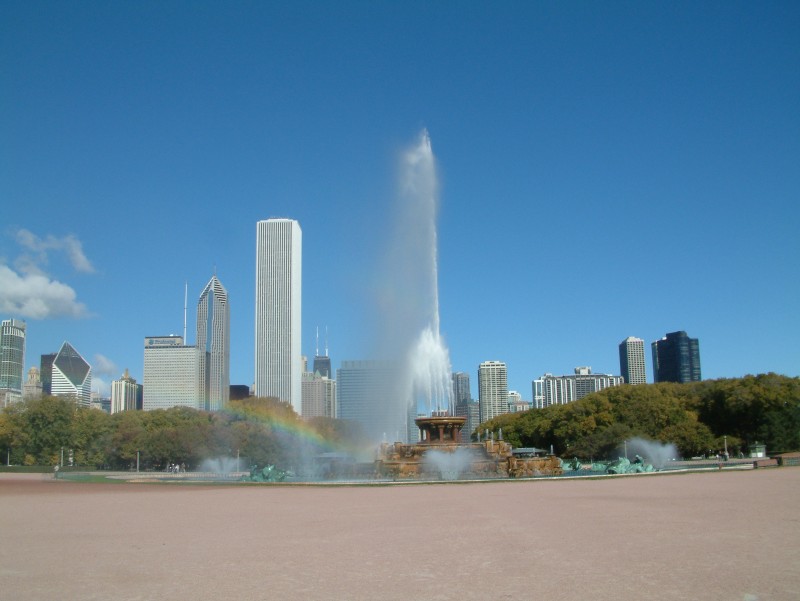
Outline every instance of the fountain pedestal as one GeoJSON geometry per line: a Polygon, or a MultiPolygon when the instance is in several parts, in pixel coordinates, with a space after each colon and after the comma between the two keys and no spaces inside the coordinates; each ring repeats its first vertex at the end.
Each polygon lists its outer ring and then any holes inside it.
{"type": "Polygon", "coordinates": [[[429,417],[419,417],[414,420],[420,431],[421,437],[421,444],[458,444],[460,437],[460,433],[466,421],[466,417],[460,417],[445,415],[436,415],[429,417]]]}

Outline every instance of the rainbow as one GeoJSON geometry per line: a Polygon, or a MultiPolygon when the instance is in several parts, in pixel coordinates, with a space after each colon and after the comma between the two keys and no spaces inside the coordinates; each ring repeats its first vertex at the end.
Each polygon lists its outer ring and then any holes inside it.
{"type": "Polygon", "coordinates": [[[316,447],[321,452],[336,450],[356,450],[356,446],[344,441],[335,442],[328,439],[308,422],[304,420],[294,412],[290,405],[270,399],[251,399],[240,401],[232,401],[221,413],[230,417],[234,420],[240,420],[261,424],[277,435],[287,436],[299,443],[316,447]]]}

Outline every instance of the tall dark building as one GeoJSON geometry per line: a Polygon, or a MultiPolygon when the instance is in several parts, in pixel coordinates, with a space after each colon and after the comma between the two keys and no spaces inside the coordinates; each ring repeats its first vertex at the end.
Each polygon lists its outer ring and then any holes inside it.
{"type": "Polygon", "coordinates": [[[40,376],[42,387],[42,395],[52,395],[52,373],[53,363],[57,355],[56,353],[50,353],[41,355],[40,364],[40,376]]]}
{"type": "Polygon", "coordinates": [[[477,428],[480,422],[479,409],[479,404],[471,400],[470,381],[469,374],[464,372],[453,372],[451,376],[452,380],[452,398],[456,416],[468,418],[461,431],[461,442],[465,443],[469,443],[472,432],[477,428]]]}
{"type": "Polygon", "coordinates": [[[250,387],[247,385],[235,384],[231,384],[229,388],[229,400],[242,400],[248,398],[250,395],[250,387]]]}
{"type": "Polygon", "coordinates": [[[677,382],[681,383],[701,381],[701,374],[699,344],[699,340],[695,338],[690,338],[684,330],[668,334],[663,338],[651,344],[653,361],[654,382],[677,382]]]}
{"type": "Polygon", "coordinates": [[[452,387],[453,401],[456,406],[460,404],[465,404],[471,401],[470,382],[469,374],[464,372],[453,372],[451,376],[452,380],[452,387]]]}
{"type": "Polygon", "coordinates": [[[313,364],[313,373],[319,373],[320,375],[331,379],[331,361],[328,355],[322,356],[318,355],[314,357],[313,364]]]}

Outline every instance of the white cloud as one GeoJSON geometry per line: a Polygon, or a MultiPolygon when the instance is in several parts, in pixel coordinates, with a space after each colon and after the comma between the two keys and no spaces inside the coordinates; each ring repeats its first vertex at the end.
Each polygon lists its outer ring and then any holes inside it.
{"type": "Polygon", "coordinates": [[[92,387],[93,391],[99,394],[101,398],[106,398],[110,397],[111,391],[111,384],[104,379],[99,378],[95,378],[93,374],[92,381],[92,387]]]}
{"type": "Polygon", "coordinates": [[[36,254],[35,257],[24,255],[18,259],[18,264],[23,272],[28,273],[38,272],[39,266],[48,263],[48,251],[57,251],[64,252],[72,267],[77,271],[85,273],[94,273],[95,269],[83,251],[81,241],[72,234],[59,238],[52,235],[41,238],[26,229],[20,229],[16,235],[17,243],[36,254]]]}
{"type": "Polygon", "coordinates": [[[27,273],[19,274],[7,266],[0,264],[0,313],[17,315],[23,317],[38,319],[61,317],[85,317],[87,313],[86,306],[76,300],[76,293],[70,286],[50,278],[40,273],[27,273]]]}
{"type": "Polygon", "coordinates": [[[117,374],[118,368],[114,362],[101,354],[95,354],[92,366],[93,374],[106,375],[112,376],[117,374]]]}

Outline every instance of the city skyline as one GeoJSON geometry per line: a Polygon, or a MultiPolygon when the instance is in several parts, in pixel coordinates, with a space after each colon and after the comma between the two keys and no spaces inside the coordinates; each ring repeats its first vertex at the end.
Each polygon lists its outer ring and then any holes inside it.
{"type": "Polygon", "coordinates": [[[92,364],[94,385],[107,391],[126,367],[139,383],[143,377],[142,338],[153,332],[181,334],[185,281],[195,299],[215,266],[231,302],[231,383],[253,384],[255,311],[253,223],[276,215],[300,222],[304,241],[302,354],[313,358],[315,327],[327,325],[333,371],[344,361],[387,355],[377,313],[386,303],[382,277],[385,232],[392,231],[398,154],[427,126],[441,177],[438,234],[440,328],[454,369],[476,378],[479,363],[493,358],[507,363],[509,388],[528,396],[532,379],[590,364],[597,373],[618,373],[618,342],[631,335],[652,343],[668,332],[684,330],[701,340],[704,379],[770,372],[800,376],[794,341],[800,331],[793,300],[798,296],[796,223],[800,222],[800,116],[797,111],[799,5],[779,2],[766,5],[532,5],[476,6],[469,14],[444,6],[361,6],[352,12],[335,7],[263,6],[186,11],[158,6],[36,6],[9,2],[0,7],[0,51],[11,58],[2,64],[0,183],[5,225],[0,232],[0,318],[26,320],[26,370],[68,339],[92,364]],[[109,224],[124,224],[126,236],[109,224]]]}

